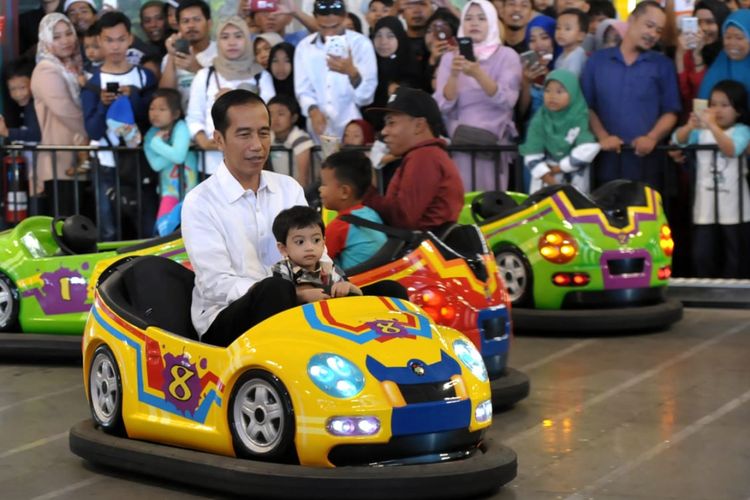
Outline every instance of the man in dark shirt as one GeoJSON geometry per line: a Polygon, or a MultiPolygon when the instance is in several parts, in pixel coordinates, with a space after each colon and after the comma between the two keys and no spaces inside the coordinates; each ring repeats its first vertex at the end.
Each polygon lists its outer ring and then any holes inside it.
{"type": "Polygon", "coordinates": [[[520,54],[529,50],[528,46],[525,39],[526,28],[532,17],[532,4],[531,0],[493,0],[498,16],[504,27],[504,41],[505,45],[513,49],[520,54]]]}
{"type": "Polygon", "coordinates": [[[385,108],[376,111],[385,111],[385,126],[382,133],[392,155],[404,157],[384,195],[380,195],[372,186],[363,199],[363,204],[376,210],[387,224],[396,227],[418,230],[429,230],[438,228],[447,223],[456,221],[464,203],[464,191],[461,177],[456,166],[445,149],[445,144],[439,137],[443,129],[442,117],[434,99],[424,91],[400,87],[391,97],[385,108]]]}
{"type": "MultiPolygon", "coordinates": [[[[414,61],[415,65],[421,75],[427,75],[428,60],[430,55],[425,42],[425,37],[427,26],[427,22],[433,12],[433,7],[430,0],[403,0],[401,4],[403,11],[402,15],[406,23],[409,48],[410,61],[414,61]]],[[[428,92],[432,92],[431,83],[430,79],[425,77],[419,87],[428,92]]]]}

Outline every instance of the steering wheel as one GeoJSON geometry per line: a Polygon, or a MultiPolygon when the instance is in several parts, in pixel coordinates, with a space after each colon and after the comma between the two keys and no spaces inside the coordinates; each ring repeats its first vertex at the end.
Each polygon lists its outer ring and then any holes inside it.
{"type": "Polygon", "coordinates": [[[73,215],[68,217],[62,216],[55,217],[52,222],[51,231],[53,239],[65,255],[73,255],[95,251],[96,245],[96,228],[92,221],[86,217],[81,215],[73,215]],[[62,233],[58,232],[57,228],[60,222],[63,222],[62,233]]]}

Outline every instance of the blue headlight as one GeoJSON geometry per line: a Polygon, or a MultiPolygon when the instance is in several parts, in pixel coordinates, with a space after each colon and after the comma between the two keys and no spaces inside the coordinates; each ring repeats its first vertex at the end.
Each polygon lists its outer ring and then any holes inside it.
{"type": "Polygon", "coordinates": [[[453,348],[456,355],[459,359],[479,380],[483,382],[488,380],[487,372],[484,363],[480,354],[472,343],[464,339],[460,339],[453,342],[453,348]]]}
{"type": "Polygon", "coordinates": [[[364,376],[357,366],[348,360],[340,356],[330,353],[322,353],[314,356],[310,359],[307,369],[309,375],[314,384],[328,395],[339,398],[349,398],[355,396],[361,392],[364,386],[364,376]]]}

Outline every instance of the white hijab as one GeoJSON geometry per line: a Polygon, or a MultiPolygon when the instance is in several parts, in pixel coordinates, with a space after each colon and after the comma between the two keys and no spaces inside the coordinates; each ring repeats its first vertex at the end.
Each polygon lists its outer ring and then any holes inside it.
{"type": "Polygon", "coordinates": [[[83,64],[79,46],[77,41],[71,59],[66,63],[61,60],[52,52],[53,36],[54,27],[61,21],[68,25],[75,35],[75,28],[70,20],[64,15],[60,13],[51,13],[44,16],[40,23],[38,33],[39,40],[37,48],[36,60],[37,64],[43,60],[49,62],[58,68],[65,80],[67,86],[73,99],[77,102],[80,95],[80,88],[77,76],[81,73],[83,64]]]}
{"type": "Polygon", "coordinates": [[[501,44],[500,32],[497,12],[492,3],[487,0],[470,0],[463,8],[461,14],[461,24],[459,28],[457,36],[462,37],[466,36],[464,33],[464,20],[469,9],[474,5],[479,6],[485,14],[488,24],[488,31],[487,36],[484,41],[478,43],[474,42],[473,47],[474,53],[478,61],[484,61],[493,55],[501,44]]]}

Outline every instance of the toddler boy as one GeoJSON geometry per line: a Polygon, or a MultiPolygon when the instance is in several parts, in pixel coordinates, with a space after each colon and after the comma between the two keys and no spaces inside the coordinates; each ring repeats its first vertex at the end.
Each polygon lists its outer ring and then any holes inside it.
{"type": "Polygon", "coordinates": [[[329,156],[323,163],[321,171],[321,185],[319,189],[322,204],[326,209],[338,211],[338,215],[327,227],[326,247],[329,255],[337,265],[345,269],[349,269],[369,259],[380,249],[387,239],[386,235],[379,231],[350,224],[342,220],[341,216],[349,214],[380,224],[384,223],[376,211],[362,204],[362,199],[371,183],[372,167],[369,159],[361,151],[343,150],[329,156]]]}
{"type": "Polygon", "coordinates": [[[559,46],[563,48],[563,52],[558,58],[555,63],[555,69],[565,69],[574,73],[579,78],[587,59],[587,56],[582,44],[588,32],[588,16],[582,11],[578,9],[566,9],[560,13],[557,19],[557,24],[555,34],[555,39],[559,46]]]}
{"type": "Polygon", "coordinates": [[[293,283],[297,289],[312,288],[322,288],[328,297],[343,297],[349,295],[362,295],[361,290],[347,281],[343,273],[328,262],[320,262],[325,249],[325,230],[321,217],[314,209],[304,206],[295,206],[280,212],[273,222],[272,229],[278,248],[284,259],[276,263],[272,268],[273,275],[281,277],[293,283]]]}

